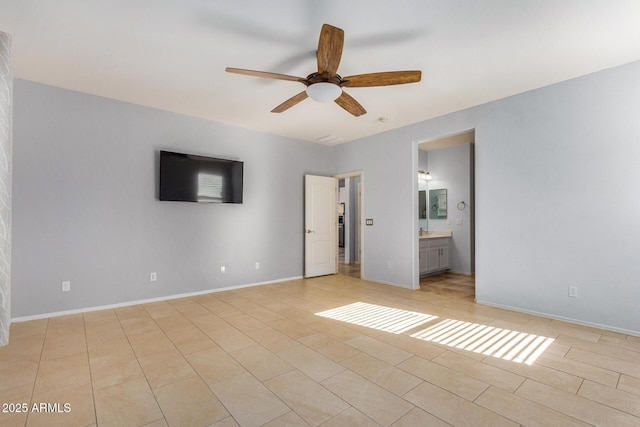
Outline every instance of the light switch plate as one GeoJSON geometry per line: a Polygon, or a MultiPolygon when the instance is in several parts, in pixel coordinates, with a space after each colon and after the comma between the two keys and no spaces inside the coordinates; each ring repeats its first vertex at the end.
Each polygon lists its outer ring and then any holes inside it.
{"type": "Polygon", "coordinates": [[[367,226],[373,226],[373,219],[371,218],[369,218],[365,220],[366,227],[367,226]]]}

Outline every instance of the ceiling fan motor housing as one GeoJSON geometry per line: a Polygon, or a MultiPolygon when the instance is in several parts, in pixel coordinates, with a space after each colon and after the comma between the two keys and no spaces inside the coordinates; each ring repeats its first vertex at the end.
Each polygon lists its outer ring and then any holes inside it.
{"type": "Polygon", "coordinates": [[[330,77],[328,72],[322,73],[313,73],[308,76],[305,83],[307,86],[306,92],[309,97],[319,102],[331,102],[338,98],[342,93],[341,85],[342,81],[341,77],[336,74],[330,77]]]}

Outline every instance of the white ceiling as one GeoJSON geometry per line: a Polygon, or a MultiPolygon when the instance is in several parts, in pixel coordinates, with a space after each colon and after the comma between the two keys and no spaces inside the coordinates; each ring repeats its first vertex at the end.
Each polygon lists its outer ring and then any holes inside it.
{"type": "Polygon", "coordinates": [[[0,31],[11,33],[14,77],[308,141],[331,135],[337,137],[328,145],[352,140],[640,59],[640,0],[271,0],[0,0],[0,31]],[[323,22],[345,29],[345,44],[339,72],[343,76],[380,71],[419,69],[423,72],[422,82],[399,86],[347,89],[369,112],[356,119],[335,104],[320,104],[308,99],[282,114],[269,113],[272,108],[305,88],[298,82],[268,80],[226,73],[225,66],[283,73],[304,77],[316,70],[315,51],[323,22]]]}

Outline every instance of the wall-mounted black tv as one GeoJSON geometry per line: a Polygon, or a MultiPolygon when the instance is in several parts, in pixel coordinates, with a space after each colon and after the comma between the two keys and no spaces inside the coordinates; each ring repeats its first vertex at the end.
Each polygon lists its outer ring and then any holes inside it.
{"type": "Polygon", "coordinates": [[[164,201],[175,201],[217,203],[234,203],[239,204],[243,203],[243,162],[167,151],[160,151],[160,169],[159,200],[164,201]]]}

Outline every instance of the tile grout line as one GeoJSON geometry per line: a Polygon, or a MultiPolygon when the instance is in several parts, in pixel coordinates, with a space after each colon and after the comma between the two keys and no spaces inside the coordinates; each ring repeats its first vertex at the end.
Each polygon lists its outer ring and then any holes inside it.
{"type": "MultiPolygon", "coordinates": [[[[156,394],[150,384],[147,375],[141,365],[139,357],[132,345],[130,339],[130,335],[126,331],[122,325],[120,317],[118,315],[117,311],[114,312],[116,316],[133,354],[136,359],[136,362],[142,373],[144,377],[146,383],[149,388],[160,411],[165,422],[169,424],[164,411],[160,403],[157,398],[156,394]]],[[[154,318],[149,315],[149,314],[142,304],[141,305],[142,308],[161,331],[160,326],[156,323],[154,318]]],[[[141,335],[139,334],[133,334],[136,335],[141,335]]],[[[154,420],[153,422],[158,420],[154,420]]]]}
{"type": "MultiPolygon", "coordinates": [[[[82,320],[83,318],[83,327],[85,338],[86,349],[87,355],[87,360],[89,371],[89,376],[91,383],[92,398],[93,408],[94,417],[96,425],[98,425],[97,404],[96,406],[95,394],[96,396],[94,385],[92,368],[91,363],[91,358],[89,352],[89,341],[87,337],[86,313],[83,313],[82,320]]],[[[114,311],[114,314],[117,319],[117,315],[114,311]]]]}
{"type": "Polygon", "coordinates": [[[24,426],[28,426],[27,425],[29,421],[29,417],[31,414],[31,408],[34,402],[35,387],[38,379],[38,375],[40,371],[42,361],[42,357],[45,349],[45,345],[49,329],[50,319],[47,319],[47,326],[46,326],[43,340],[42,347],[38,361],[38,365],[31,392],[30,400],[29,405],[29,410],[27,411],[27,415],[25,419],[24,426]]]}

